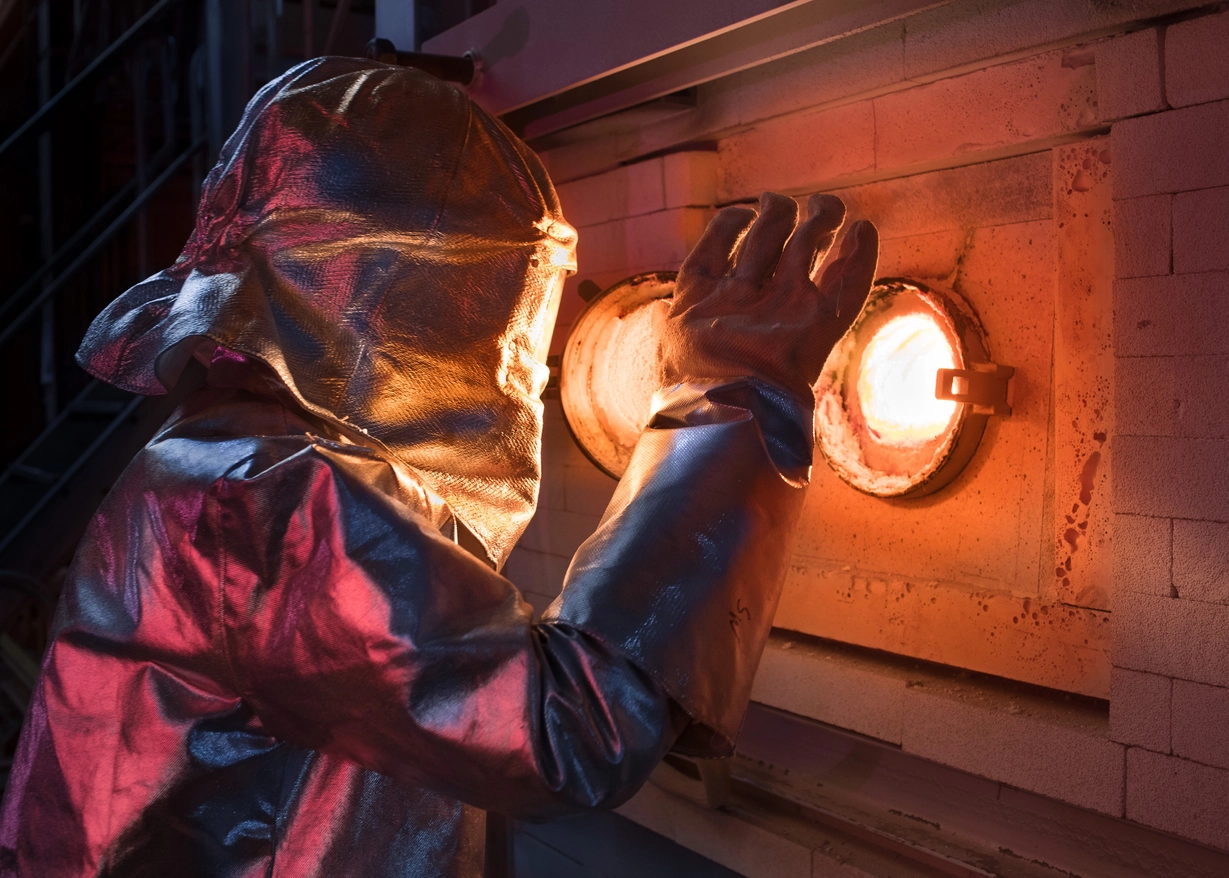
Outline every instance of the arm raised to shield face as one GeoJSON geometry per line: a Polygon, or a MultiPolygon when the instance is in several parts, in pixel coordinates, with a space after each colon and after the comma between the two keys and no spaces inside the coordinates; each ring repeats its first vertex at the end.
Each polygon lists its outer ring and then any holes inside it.
{"type": "Polygon", "coordinates": [[[799,225],[797,207],[793,199],[767,192],[761,197],[759,214],[746,207],[729,207],[715,217],[682,267],[662,347],[664,384],[753,376],[806,400],[830,351],[858,315],[870,289],[877,261],[878,235],[872,222],[858,221],[849,228],[838,254],[817,273],[815,268],[826,259],[845,217],[845,206],[835,195],[814,195],[809,201],[809,216],[799,225]]]}
{"type": "Polygon", "coordinates": [[[852,225],[837,254],[815,278],[815,269],[832,246],[846,210],[837,197],[813,196],[808,218],[799,225],[793,199],[765,193],[759,212],[737,207],[720,211],[682,267],[661,348],[664,387],[655,398],[653,415],[596,533],[577,550],[562,594],[545,617],[589,632],[646,671],[691,719],[676,746],[699,755],[717,755],[731,751],[780,594],[791,532],[799,514],[811,461],[812,386],[832,348],[856,318],[869,292],[877,260],[878,234],[870,222],[852,225]]]}

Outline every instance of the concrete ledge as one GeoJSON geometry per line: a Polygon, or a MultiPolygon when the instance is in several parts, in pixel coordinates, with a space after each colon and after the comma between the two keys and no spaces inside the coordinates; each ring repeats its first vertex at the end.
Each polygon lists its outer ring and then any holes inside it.
{"type": "Polygon", "coordinates": [[[1011,878],[1108,875],[1130,878],[1181,875],[1185,878],[1212,878],[1229,874],[1229,854],[1129,822],[985,779],[903,751],[890,745],[753,703],[744,724],[738,754],[732,762],[733,798],[723,809],[710,811],[649,784],[617,813],[742,875],[794,878],[801,876],[892,876],[898,878],[938,874],[1011,878]]]}
{"type": "Polygon", "coordinates": [[[1109,739],[1108,708],[1100,702],[929,665],[777,631],[765,652],[751,697],[761,703],[888,742],[907,751],[955,768],[1107,814],[1122,815],[1125,771],[1124,747],[1109,739]]]}
{"type": "Polygon", "coordinates": [[[750,878],[808,878],[811,874],[811,852],[808,847],[722,811],[703,809],[648,784],[631,800],[617,810],[619,814],[674,841],[750,878]]]}

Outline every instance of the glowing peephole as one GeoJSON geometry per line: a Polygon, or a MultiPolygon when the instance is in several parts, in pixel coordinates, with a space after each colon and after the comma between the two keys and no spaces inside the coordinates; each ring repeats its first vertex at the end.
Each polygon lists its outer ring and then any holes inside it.
{"type": "Polygon", "coordinates": [[[624,473],[635,446],[648,421],[652,397],[659,385],[658,343],[674,288],[675,273],[664,271],[630,277],[595,296],[575,322],[564,350],[561,367],[560,394],[566,421],[581,450],[601,469],[617,479],[624,473]]]}
{"type": "MultiPolygon", "coordinates": [[[[987,417],[973,406],[950,399],[937,398],[936,385],[940,370],[966,370],[988,359],[981,331],[973,312],[959,301],[910,281],[892,279],[878,281],[854,325],[832,350],[816,387],[815,441],[832,469],[849,484],[863,492],[882,497],[909,497],[927,495],[951,481],[971,458],[984,430],[987,417]]],[[[959,396],[963,377],[953,377],[950,390],[959,396]]]]}
{"type": "Polygon", "coordinates": [[[868,430],[882,443],[898,445],[914,445],[932,441],[949,428],[959,404],[954,401],[937,399],[934,394],[934,376],[939,369],[957,369],[956,355],[947,336],[930,315],[912,314],[894,318],[877,332],[866,346],[858,379],[858,394],[868,430]]]}
{"type": "MultiPolygon", "coordinates": [[[[923,496],[950,482],[971,458],[984,431],[988,413],[1007,414],[1007,403],[990,408],[974,404],[969,369],[988,368],[1005,382],[1012,370],[990,364],[980,326],[966,304],[911,281],[893,279],[877,281],[860,316],[830,354],[816,388],[815,439],[832,470],[858,490],[881,497],[923,496]],[[954,371],[943,395],[969,399],[967,403],[938,397],[937,388],[944,370],[954,371]]],[[[676,278],[671,271],[630,277],[595,296],[573,325],[562,359],[560,390],[566,422],[583,451],[600,469],[617,478],[623,474],[647,421],[658,378],[657,346],[676,278]]]]}

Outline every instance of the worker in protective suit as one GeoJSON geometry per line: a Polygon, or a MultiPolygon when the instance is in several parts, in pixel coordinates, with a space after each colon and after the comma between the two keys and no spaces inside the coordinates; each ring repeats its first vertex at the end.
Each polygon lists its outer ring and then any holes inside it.
{"type": "Polygon", "coordinates": [[[778,597],[786,543],[809,474],[812,384],[828,352],[859,311],[875,268],[875,229],[858,223],[816,285],[809,278],[844,217],[836,198],[813,198],[811,217],[798,226],[793,200],[766,195],[759,213],[740,207],[720,212],[683,268],[662,351],[665,383],[652,420],[595,534],[578,549],[561,595],[537,623],[516,589],[496,572],[533,513],[537,493],[545,351],[576,241],[540,162],[518,139],[453,87],[418,72],[361,60],[322,58],[300,65],[256,95],[205,184],[196,228],[177,263],[120,295],[93,324],[77,356],[91,374],[135,393],[160,394],[174,386],[192,357],[208,364],[207,377],[127,468],[96,516],[72,566],[5,796],[0,834],[0,876],[475,876],[482,873],[485,810],[532,819],[625,801],[670,748],[702,758],[730,754],[778,597]],[[457,545],[469,533],[486,560],[457,545]]]}

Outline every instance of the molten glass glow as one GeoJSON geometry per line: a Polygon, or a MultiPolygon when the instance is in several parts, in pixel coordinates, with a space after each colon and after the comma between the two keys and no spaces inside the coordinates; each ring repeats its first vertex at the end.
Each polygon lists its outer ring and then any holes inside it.
{"type": "Polygon", "coordinates": [[[560,396],[567,423],[576,441],[594,463],[616,479],[623,474],[649,418],[653,395],[660,385],[660,365],[657,352],[674,287],[674,272],[657,272],[633,276],[606,289],[593,299],[575,322],[563,353],[560,376],[560,396]]]}
{"type": "Polygon", "coordinates": [[[936,321],[926,314],[914,313],[891,319],[877,331],[864,350],[857,386],[862,412],[868,429],[883,443],[893,445],[915,445],[935,439],[946,430],[957,410],[958,402],[937,399],[934,393],[937,369],[956,368],[956,355],[945,333],[936,321]]]}
{"type": "Polygon", "coordinates": [[[598,413],[599,421],[611,436],[628,449],[633,448],[648,422],[653,394],[660,385],[660,371],[657,350],[669,305],[666,300],[655,300],[643,304],[609,322],[596,347],[592,382],[595,393],[602,401],[603,409],[598,413]]]}

